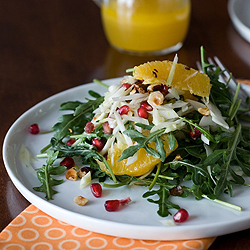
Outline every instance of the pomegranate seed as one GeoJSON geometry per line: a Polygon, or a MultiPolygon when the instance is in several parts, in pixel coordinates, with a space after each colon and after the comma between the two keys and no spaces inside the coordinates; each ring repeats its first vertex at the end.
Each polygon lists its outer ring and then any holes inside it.
{"type": "Polygon", "coordinates": [[[196,139],[202,134],[199,129],[195,128],[191,129],[190,128],[189,134],[192,139],[196,139]]]}
{"type": "Polygon", "coordinates": [[[143,83],[145,81],[143,80],[136,80],[136,83],[143,83]]]}
{"type": "Polygon", "coordinates": [[[108,122],[104,122],[106,123],[103,123],[102,128],[103,126],[103,132],[106,134],[112,134],[113,130],[112,127],[111,129],[108,122]]]}
{"type": "Polygon", "coordinates": [[[117,111],[120,115],[127,114],[129,111],[129,106],[128,105],[124,105],[120,107],[117,111]]]}
{"type": "Polygon", "coordinates": [[[120,200],[107,200],[104,205],[106,210],[110,212],[117,211],[120,206],[123,206],[129,203],[130,201],[131,203],[131,201],[130,197],[127,197],[127,198],[120,200]]]}
{"type": "Polygon", "coordinates": [[[189,216],[188,212],[184,209],[183,208],[179,210],[178,211],[173,217],[174,221],[179,223],[183,222],[187,220],[189,216]]]}
{"type": "Polygon", "coordinates": [[[148,117],[148,113],[146,109],[142,107],[141,107],[137,110],[139,117],[147,119],[148,117]]]}
{"type": "Polygon", "coordinates": [[[130,197],[128,197],[123,199],[122,199],[119,201],[121,206],[127,205],[127,204],[131,202],[131,201],[130,197]]]}
{"type": "Polygon", "coordinates": [[[157,85],[153,86],[153,91],[160,91],[162,89],[162,85],[157,85]]]}
{"type": "Polygon", "coordinates": [[[149,105],[147,101],[143,101],[140,106],[141,107],[147,110],[148,111],[152,111],[153,109],[153,108],[150,104],[149,105]]]}
{"type": "Polygon", "coordinates": [[[106,210],[110,212],[111,212],[115,211],[119,208],[120,204],[119,200],[107,200],[104,205],[106,210]]]}
{"type": "Polygon", "coordinates": [[[69,157],[65,157],[60,163],[60,166],[66,166],[67,168],[68,169],[69,169],[75,166],[75,162],[74,162],[73,158],[69,157]]]}
{"type": "Polygon", "coordinates": [[[67,142],[67,145],[70,146],[74,144],[76,140],[74,138],[70,138],[67,142]]]}
{"type": "Polygon", "coordinates": [[[38,134],[40,131],[38,124],[33,124],[29,126],[29,132],[32,134],[38,134]]]}
{"type": "Polygon", "coordinates": [[[102,186],[98,183],[93,183],[90,185],[91,191],[96,198],[98,198],[102,196],[102,186]]]}
{"type": "Polygon", "coordinates": [[[127,88],[126,89],[126,90],[132,85],[128,83],[124,83],[120,86],[123,87],[127,88]]]}
{"type": "Polygon", "coordinates": [[[91,122],[87,122],[87,124],[85,126],[84,130],[86,133],[90,133],[93,132],[94,128],[94,124],[91,122]]]}
{"type": "Polygon", "coordinates": [[[161,90],[160,90],[163,95],[167,95],[169,92],[169,86],[163,85],[162,84],[161,90]]]}
{"type": "Polygon", "coordinates": [[[93,138],[92,141],[92,145],[96,147],[98,151],[101,151],[104,146],[104,144],[103,140],[97,138],[93,138]]]}

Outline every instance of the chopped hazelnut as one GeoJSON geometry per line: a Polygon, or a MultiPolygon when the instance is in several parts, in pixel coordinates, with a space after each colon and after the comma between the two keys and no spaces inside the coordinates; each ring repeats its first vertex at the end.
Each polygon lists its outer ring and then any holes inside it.
{"type": "Polygon", "coordinates": [[[178,154],[175,156],[175,160],[179,161],[183,160],[183,159],[180,154],[178,154]]]}
{"type": "Polygon", "coordinates": [[[86,205],[86,204],[88,201],[88,199],[84,197],[80,196],[78,196],[74,198],[74,202],[80,206],[82,206],[86,205]]]}
{"type": "Polygon", "coordinates": [[[66,179],[76,181],[77,179],[77,172],[74,168],[70,168],[66,173],[66,179]]]}
{"type": "Polygon", "coordinates": [[[151,84],[147,87],[147,91],[150,92],[160,90],[161,86],[162,85],[160,85],[156,83],[157,84],[151,84]]]}
{"type": "Polygon", "coordinates": [[[138,82],[137,80],[133,87],[133,90],[136,90],[136,93],[142,93],[142,94],[146,93],[147,89],[147,85],[143,84],[139,79],[138,82]]]}
{"type": "Polygon", "coordinates": [[[164,98],[163,94],[159,91],[153,91],[155,92],[151,92],[149,96],[147,101],[151,106],[155,106],[160,105],[163,103],[164,99],[164,98]]]}
{"type": "Polygon", "coordinates": [[[83,167],[79,169],[78,174],[79,178],[81,178],[85,176],[90,170],[91,172],[91,168],[89,167],[83,167]]]}
{"type": "Polygon", "coordinates": [[[181,196],[184,192],[184,191],[181,185],[177,185],[177,186],[172,188],[171,190],[170,188],[170,194],[173,196],[181,196]]]}

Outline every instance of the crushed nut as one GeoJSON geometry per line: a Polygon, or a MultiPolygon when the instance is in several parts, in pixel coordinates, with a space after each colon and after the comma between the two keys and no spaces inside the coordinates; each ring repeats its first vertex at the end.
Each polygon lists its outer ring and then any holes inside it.
{"type": "Polygon", "coordinates": [[[180,154],[178,154],[175,156],[175,160],[179,161],[183,160],[183,159],[180,154]]]}
{"type": "Polygon", "coordinates": [[[184,192],[184,191],[181,185],[177,185],[177,186],[172,188],[172,189],[169,190],[171,195],[174,196],[181,196],[184,192]]]}
{"type": "Polygon", "coordinates": [[[156,83],[157,84],[151,84],[147,87],[147,91],[150,92],[160,90],[161,86],[162,85],[160,85],[156,83]]]}
{"type": "Polygon", "coordinates": [[[209,116],[210,114],[210,112],[208,108],[198,108],[198,112],[203,115],[205,116],[209,116]]]}
{"type": "Polygon", "coordinates": [[[133,88],[134,91],[135,89],[137,93],[142,93],[142,94],[146,93],[147,89],[147,85],[143,84],[142,82],[138,80],[134,85],[133,88]]]}
{"type": "Polygon", "coordinates": [[[77,179],[77,170],[76,172],[75,168],[70,168],[66,173],[66,179],[76,181],[77,179]]]}
{"type": "Polygon", "coordinates": [[[80,196],[78,196],[74,198],[74,202],[80,206],[82,206],[86,205],[86,204],[88,201],[88,199],[84,197],[80,196]]]}
{"type": "Polygon", "coordinates": [[[78,174],[79,178],[81,178],[85,176],[90,170],[91,172],[91,168],[89,167],[83,167],[79,169],[78,174]]]}
{"type": "Polygon", "coordinates": [[[164,99],[164,98],[163,94],[159,91],[153,91],[155,92],[151,92],[149,96],[147,101],[151,106],[155,106],[160,105],[163,103],[164,99]]]}

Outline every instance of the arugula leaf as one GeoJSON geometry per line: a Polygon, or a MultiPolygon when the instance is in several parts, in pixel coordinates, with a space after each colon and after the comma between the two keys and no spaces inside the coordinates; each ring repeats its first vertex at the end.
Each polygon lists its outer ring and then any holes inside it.
{"type": "Polygon", "coordinates": [[[159,199],[157,200],[156,200],[149,198],[147,200],[152,203],[158,204],[159,208],[157,212],[161,217],[166,217],[171,214],[169,210],[170,209],[174,208],[175,209],[179,209],[180,207],[170,201],[169,202],[170,194],[169,189],[163,186],[160,186],[158,190],[153,190],[145,192],[142,197],[145,198],[150,197],[148,196],[158,195],[159,199]]]}
{"type": "MultiPolygon", "coordinates": [[[[164,162],[166,158],[166,153],[164,147],[163,140],[159,137],[155,137],[155,140],[154,140],[156,144],[156,149],[159,153],[159,157],[161,160],[161,162],[164,162]]],[[[171,151],[172,150],[175,148],[171,149],[173,148],[169,145],[171,151]]],[[[175,141],[174,142],[175,144],[175,141]]]]}
{"type": "Polygon", "coordinates": [[[64,173],[67,168],[64,166],[53,167],[52,165],[57,158],[59,153],[58,151],[54,152],[48,149],[47,153],[48,157],[46,162],[47,164],[37,170],[37,176],[39,180],[42,184],[40,187],[35,187],[33,188],[34,190],[40,192],[44,192],[46,195],[45,199],[46,198],[47,200],[51,200],[53,195],[57,193],[57,191],[52,188],[53,186],[58,185],[64,182],[64,180],[60,180],[54,179],[50,176],[53,175],[58,175],[64,173]]]}
{"type": "Polygon", "coordinates": [[[132,129],[128,129],[123,132],[124,134],[128,136],[132,139],[137,142],[137,144],[129,147],[123,151],[123,152],[119,160],[120,161],[134,155],[140,148],[144,148],[149,154],[156,158],[160,158],[164,161],[166,157],[166,153],[163,147],[163,143],[161,138],[159,137],[164,134],[165,129],[161,129],[149,134],[148,136],[144,135],[136,130],[132,129]],[[156,149],[155,151],[152,147],[151,148],[148,144],[153,141],[156,143],[156,149]]]}
{"type": "Polygon", "coordinates": [[[92,119],[93,115],[93,111],[103,102],[104,98],[102,97],[98,97],[97,99],[93,100],[89,100],[85,103],[75,102],[69,102],[61,104],[61,106],[60,110],[74,110],[74,114],[66,114],[62,115],[59,119],[59,122],[57,123],[53,126],[53,130],[55,131],[54,138],[55,138],[59,141],[61,140],[68,135],[75,132],[81,133],[83,130],[86,123],[92,119]]]}
{"type": "Polygon", "coordinates": [[[218,150],[214,150],[212,154],[211,154],[204,160],[203,164],[207,166],[209,165],[213,165],[222,158],[222,157],[225,152],[225,150],[223,149],[216,149],[218,150]]]}
{"type": "Polygon", "coordinates": [[[172,132],[168,134],[169,136],[169,142],[168,140],[170,150],[174,150],[176,144],[176,140],[173,133],[172,132]]]}
{"type": "Polygon", "coordinates": [[[52,138],[51,142],[53,150],[59,152],[60,156],[63,157],[70,156],[68,157],[77,156],[81,156],[83,160],[84,163],[88,164],[90,163],[89,159],[93,159],[98,160],[104,163],[106,165],[105,166],[110,174],[111,178],[114,182],[117,182],[116,178],[111,168],[103,155],[102,155],[95,150],[90,147],[87,143],[77,146],[73,147],[65,145],[60,145],[55,138],[52,138]]]}
{"type": "Polygon", "coordinates": [[[119,159],[119,161],[121,161],[128,158],[129,157],[133,156],[141,147],[141,145],[137,144],[138,145],[134,145],[129,147],[125,149],[119,159]]]}
{"type": "Polygon", "coordinates": [[[135,123],[135,126],[137,126],[147,130],[151,130],[152,129],[154,125],[152,124],[149,125],[141,123],[135,123]]]}
{"type": "Polygon", "coordinates": [[[231,135],[233,135],[231,139],[226,144],[226,148],[222,149],[215,150],[204,162],[205,165],[213,165],[218,162],[220,165],[220,172],[218,176],[215,178],[217,179],[215,188],[214,189],[214,193],[215,197],[217,197],[222,193],[223,193],[229,184],[228,177],[229,173],[230,174],[234,181],[239,184],[244,184],[244,179],[237,175],[234,171],[231,166],[234,159],[237,154],[237,145],[238,145],[240,141],[241,129],[241,124],[237,124],[235,132],[231,135]]]}

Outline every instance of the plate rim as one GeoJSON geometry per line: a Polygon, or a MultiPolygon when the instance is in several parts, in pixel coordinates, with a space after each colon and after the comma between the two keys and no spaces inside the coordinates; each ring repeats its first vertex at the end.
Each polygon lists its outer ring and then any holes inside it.
{"type": "Polygon", "coordinates": [[[231,20],[235,28],[244,39],[249,43],[250,43],[250,27],[246,26],[240,19],[236,13],[235,10],[235,6],[240,0],[229,0],[228,3],[228,12],[231,20]]]}

